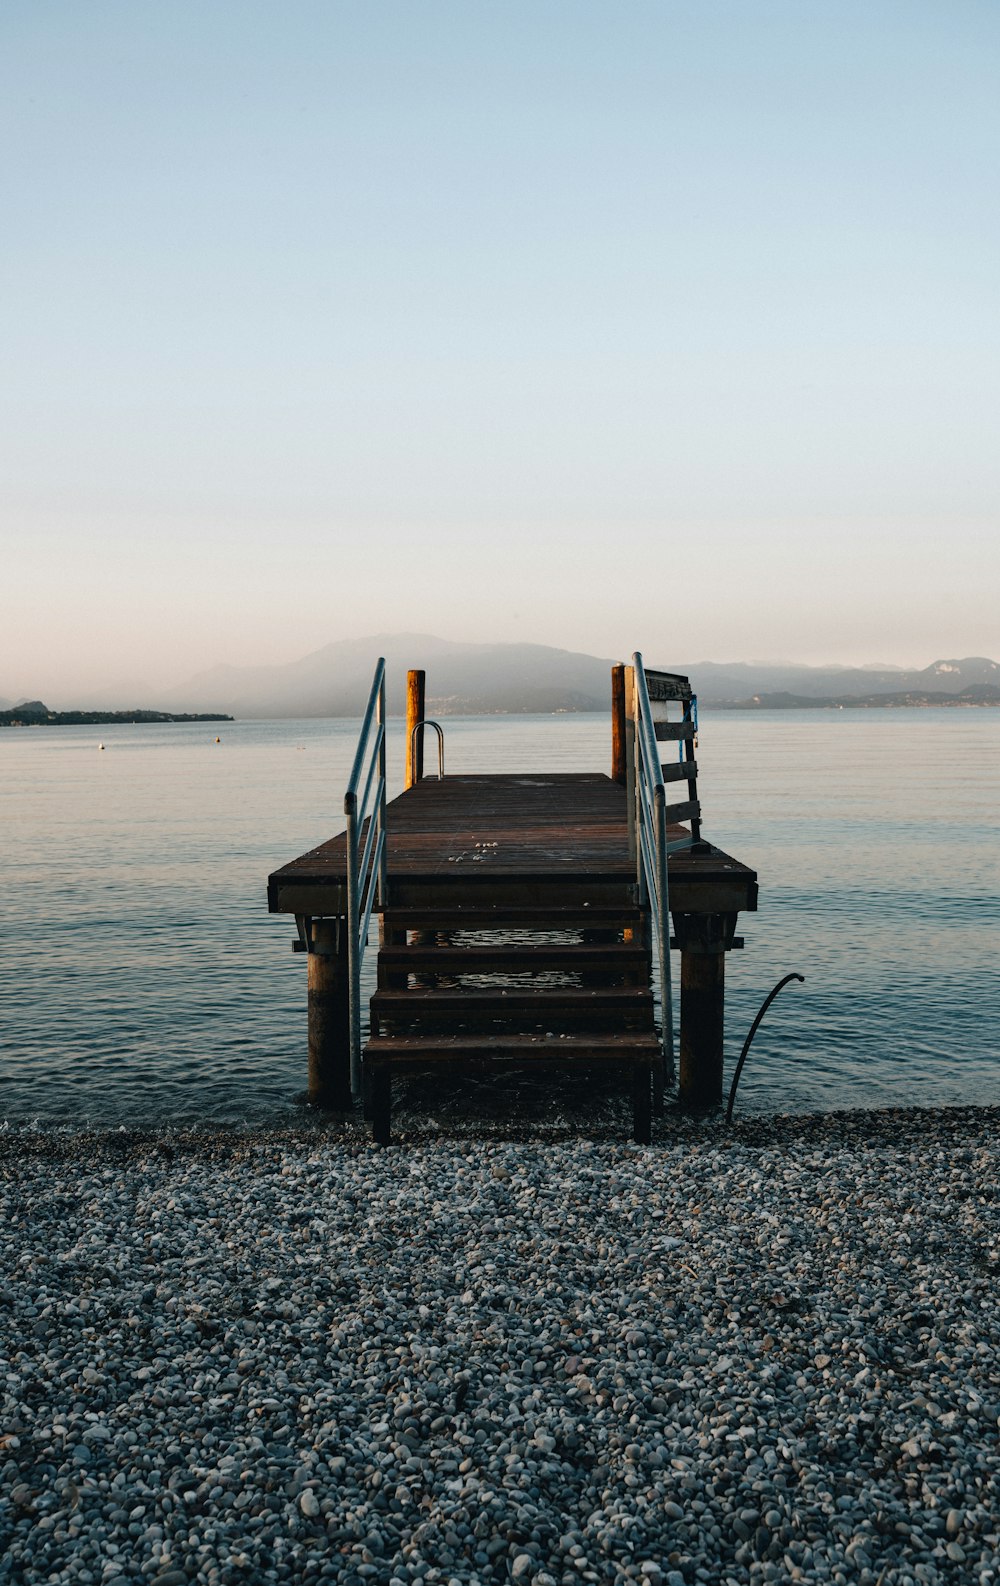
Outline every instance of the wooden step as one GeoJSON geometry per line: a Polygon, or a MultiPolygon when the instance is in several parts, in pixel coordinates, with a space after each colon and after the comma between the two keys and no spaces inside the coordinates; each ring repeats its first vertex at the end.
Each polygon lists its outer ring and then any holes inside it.
{"type": "Polygon", "coordinates": [[[653,1029],[653,999],[648,986],[599,989],[573,987],[557,989],[513,986],[506,988],[462,988],[378,990],[371,999],[371,1028],[374,1035],[383,1034],[383,1021],[389,1021],[396,1032],[432,1033],[432,1029],[464,1024],[477,1032],[487,1033],[492,1025],[501,1025],[506,1029],[537,1025],[543,1032],[587,1028],[597,1031],[653,1029]]]}
{"type": "Polygon", "coordinates": [[[523,906],[496,904],[491,906],[472,905],[448,907],[440,906],[389,907],[382,912],[382,919],[387,929],[444,932],[459,930],[497,930],[513,928],[547,931],[589,929],[640,929],[646,912],[635,905],[523,906]]]}
{"type": "Polygon", "coordinates": [[[660,1059],[661,1041],[653,1032],[634,1031],[592,1035],[575,1033],[562,1036],[544,1036],[532,1034],[482,1035],[460,1034],[436,1036],[373,1036],[365,1048],[364,1063],[371,1066],[406,1064],[433,1064],[468,1060],[487,1063],[546,1062],[627,1063],[650,1064],[660,1059]]]}
{"type": "Polygon", "coordinates": [[[653,1070],[662,1055],[658,1038],[648,1031],[601,1035],[583,1034],[548,1037],[506,1034],[501,1036],[463,1035],[432,1037],[373,1037],[364,1051],[364,1072],[375,1141],[386,1146],[391,1143],[391,1088],[394,1069],[460,1065],[463,1069],[526,1064],[616,1068],[630,1074],[633,1115],[633,1136],[637,1143],[648,1144],[651,1139],[651,1090],[653,1070]]]}
{"type": "Polygon", "coordinates": [[[650,958],[644,949],[631,943],[599,945],[580,943],[521,943],[492,945],[458,946],[411,945],[383,947],[378,953],[378,982],[380,987],[388,988],[410,974],[466,975],[563,972],[583,975],[628,975],[640,980],[648,980],[650,958]]]}

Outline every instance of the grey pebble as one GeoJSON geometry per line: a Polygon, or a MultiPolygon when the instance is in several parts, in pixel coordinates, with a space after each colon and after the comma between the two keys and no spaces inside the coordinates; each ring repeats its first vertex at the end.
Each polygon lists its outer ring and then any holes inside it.
{"type": "Polygon", "coordinates": [[[3,1566],[11,1576],[106,1586],[299,1586],[300,1582],[553,1586],[635,1581],[644,1586],[803,1582],[951,1586],[986,1580],[996,1524],[983,1498],[1000,1484],[992,1361],[1000,1357],[1000,1326],[982,1256],[992,1245],[1000,1151],[994,1113],[745,1121],[728,1131],[709,1121],[662,1121],[652,1151],[605,1139],[404,1138],[392,1152],[373,1152],[354,1126],[295,1138],[212,1136],[162,1152],[148,1142],[0,1137],[0,1259],[5,1297],[0,1347],[0,1494],[7,1493],[3,1566]],[[10,1216],[15,1194],[32,1219],[10,1216]]]}

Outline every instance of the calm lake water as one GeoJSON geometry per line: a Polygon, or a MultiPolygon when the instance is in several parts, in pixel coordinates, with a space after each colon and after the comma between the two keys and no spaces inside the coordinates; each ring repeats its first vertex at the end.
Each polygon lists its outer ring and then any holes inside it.
{"type": "MultiPolygon", "coordinates": [[[[291,949],[293,922],[266,912],[268,871],[338,831],[357,723],[313,721],[6,730],[1,733],[3,890],[0,899],[0,1117],[11,1125],[292,1122],[305,1078],[305,964],[291,949]]],[[[740,917],[747,950],[728,956],[727,1058],[730,1069],[760,1002],[779,976],[797,969],[807,980],[784,991],[760,1028],[739,1091],[743,1112],[1000,1101],[1000,937],[999,710],[703,713],[699,757],[705,835],[760,871],[760,913],[740,917]]],[[[607,770],[609,719],[602,715],[447,720],[447,770],[607,770]]],[[[403,728],[390,728],[390,793],[401,787],[403,728]]]]}

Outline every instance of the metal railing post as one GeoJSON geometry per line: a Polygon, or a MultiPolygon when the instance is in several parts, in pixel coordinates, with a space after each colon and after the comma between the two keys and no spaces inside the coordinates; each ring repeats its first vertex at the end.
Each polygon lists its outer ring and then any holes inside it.
{"type": "Polygon", "coordinates": [[[625,666],[624,671],[625,703],[625,770],[629,857],[639,865],[637,850],[637,772],[636,757],[637,739],[636,718],[637,702],[634,677],[634,666],[625,666]]]}
{"type": "Polygon", "coordinates": [[[379,738],[378,761],[380,792],[378,803],[378,830],[377,834],[378,852],[378,881],[377,898],[379,906],[383,908],[387,905],[388,879],[386,828],[386,740],[385,735],[386,701],[385,676],[383,668],[378,700],[377,719],[381,731],[379,738]]]}
{"type": "Polygon", "coordinates": [[[650,904],[660,963],[660,977],[663,1056],[668,1077],[672,1079],[674,1068],[673,1006],[670,958],[670,926],[668,852],[689,847],[693,838],[667,845],[667,835],[665,785],[642,656],[638,651],[633,657],[633,696],[635,703],[635,760],[637,867],[641,900],[650,904]]]}
{"type": "Polygon", "coordinates": [[[668,1082],[673,1080],[674,1069],[672,983],[670,957],[670,929],[668,859],[666,838],[665,795],[662,783],[655,791],[657,889],[658,899],[658,946],[660,965],[661,1008],[663,1031],[663,1052],[668,1082]]]}
{"type": "Polygon", "coordinates": [[[361,1036],[361,969],[373,906],[384,907],[388,891],[386,826],[385,660],[380,657],[375,670],[344,803],[346,826],[347,934],[350,1074],[352,1096],[357,1097],[362,1089],[361,1036]]]}
{"type": "MultiPolygon", "coordinates": [[[[411,761],[416,761],[415,749],[418,742],[417,736],[419,733],[420,763],[422,769],[423,763],[423,736],[425,727],[430,727],[434,729],[437,735],[438,751],[438,780],[444,780],[444,736],[443,729],[436,720],[422,718],[414,723],[410,732],[408,751],[411,761]]],[[[421,779],[423,775],[421,768],[421,779]]]]}
{"type": "Polygon", "coordinates": [[[352,790],[345,795],[347,870],[349,1008],[350,1026],[349,1034],[351,1089],[353,1097],[359,1096],[361,1085],[360,1058],[360,982],[361,950],[359,942],[359,916],[360,910],[358,860],[357,797],[352,790]]]}

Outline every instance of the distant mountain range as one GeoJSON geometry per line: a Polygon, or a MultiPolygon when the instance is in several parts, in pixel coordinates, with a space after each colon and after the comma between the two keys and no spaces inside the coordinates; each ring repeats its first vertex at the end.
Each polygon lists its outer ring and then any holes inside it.
{"type": "MultiPolygon", "coordinates": [[[[610,668],[615,660],[533,644],[466,644],[420,634],[397,634],[334,642],[291,664],[259,667],[216,666],[143,701],[145,708],[166,712],[222,713],[244,719],[295,717],[355,717],[364,709],[377,656],[386,656],[389,713],[404,713],[406,668],[419,667],[427,671],[428,715],[547,713],[606,710],[610,696],[610,668]]],[[[917,671],[886,666],[852,668],[746,663],[687,662],[651,649],[644,654],[648,665],[689,675],[702,704],[750,709],[855,706],[916,706],[929,704],[1000,704],[1000,664],[987,658],[939,660],[917,671]]],[[[112,700],[72,702],[75,706],[127,704],[112,700]]],[[[0,699],[0,710],[13,704],[0,699]]]]}
{"type": "MultiPolygon", "coordinates": [[[[238,717],[354,716],[363,710],[378,655],[387,657],[387,706],[393,715],[405,710],[405,674],[408,667],[423,667],[427,673],[428,714],[444,715],[602,710],[608,707],[612,659],[531,644],[465,644],[416,633],[334,642],[292,664],[256,668],[220,666],[200,674],[169,692],[170,709],[221,710],[238,717]]],[[[649,650],[645,656],[647,664],[689,675],[702,704],[764,706],[764,696],[792,695],[796,705],[827,706],[849,700],[874,704],[883,692],[885,704],[918,704],[975,690],[996,691],[1000,703],[1000,664],[987,658],[936,661],[924,669],[816,667],[682,661],[649,650]]],[[[989,703],[984,696],[969,703],[989,703]]]]}
{"type": "Polygon", "coordinates": [[[729,708],[747,710],[799,709],[808,708],[844,709],[849,708],[897,708],[939,706],[1000,706],[1000,687],[987,684],[969,685],[959,693],[941,693],[927,689],[892,692],[882,692],[856,696],[846,695],[819,697],[797,695],[787,692],[756,694],[750,699],[730,702],[729,708]]]}

